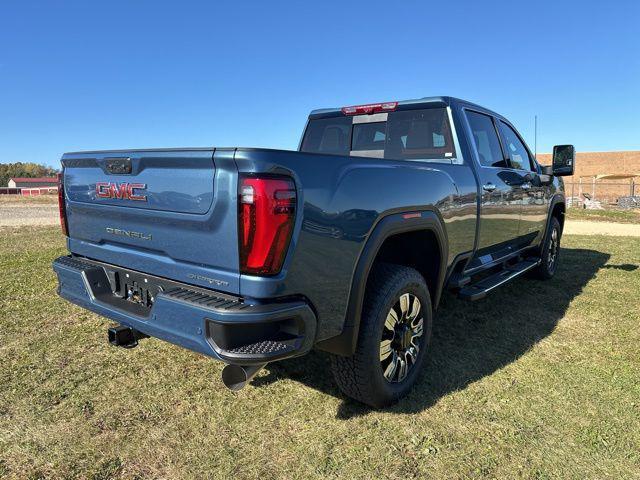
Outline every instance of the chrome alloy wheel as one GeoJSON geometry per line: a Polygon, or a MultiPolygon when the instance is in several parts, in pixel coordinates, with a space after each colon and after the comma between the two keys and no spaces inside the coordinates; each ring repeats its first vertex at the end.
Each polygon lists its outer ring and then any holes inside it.
{"type": "Polygon", "coordinates": [[[551,234],[551,240],[550,242],[547,263],[549,271],[553,272],[554,270],[559,248],[559,236],[558,231],[555,227],[551,234]]]}
{"type": "Polygon", "coordinates": [[[380,362],[385,379],[392,383],[402,382],[416,362],[419,354],[421,338],[423,335],[424,321],[421,303],[415,295],[408,293],[404,293],[389,311],[385,321],[380,346],[380,362]]]}

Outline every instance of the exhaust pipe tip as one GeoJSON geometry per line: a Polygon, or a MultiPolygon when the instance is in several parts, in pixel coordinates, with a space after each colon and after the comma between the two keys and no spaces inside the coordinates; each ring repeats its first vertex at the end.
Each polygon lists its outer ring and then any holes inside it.
{"type": "Polygon", "coordinates": [[[266,364],[262,364],[253,366],[244,366],[229,364],[224,367],[222,374],[222,381],[227,388],[233,391],[238,391],[245,387],[253,378],[266,364]]]}

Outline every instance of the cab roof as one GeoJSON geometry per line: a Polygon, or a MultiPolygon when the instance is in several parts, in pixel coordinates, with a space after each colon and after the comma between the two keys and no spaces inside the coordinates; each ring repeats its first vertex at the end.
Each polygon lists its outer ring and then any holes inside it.
{"type": "MultiPolygon", "coordinates": [[[[494,116],[500,117],[502,116],[486,108],[471,102],[459,98],[448,96],[434,96],[430,97],[427,97],[397,101],[397,105],[398,109],[403,109],[403,107],[427,106],[434,106],[438,105],[443,106],[452,106],[459,105],[473,108],[490,114],[494,116]]],[[[323,117],[343,114],[341,108],[343,107],[332,107],[334,108],[314,109],[309,115],[310,118],[317,117],[323,117]]]]}

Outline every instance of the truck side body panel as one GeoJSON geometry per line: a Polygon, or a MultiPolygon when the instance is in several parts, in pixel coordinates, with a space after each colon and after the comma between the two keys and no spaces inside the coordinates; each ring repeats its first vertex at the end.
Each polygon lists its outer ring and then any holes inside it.
{"type": "Polygon", "coordinates": [[[318,341],[340,334],[344,323],[351,283],[358,258],[371,231],[382,218],[395,213],[428,210],[436,212],[444,224],[448,242],[449,264],[459,255],[473,250],[477,216],[477,188],[472,170],[468,164],[457,165],[412,161],[373,160],[368,158],[299,153],[295,152],[252,149],[237,149],[235,157],[239,172],[260,172],[283,173],[292,176],[301,187],[298,200],[302,207],[294,234],[293,243],[281,274],[276,277],[240,276],[240,290],[243,296],[262,298],[293,295],[305,295],[315,308],[319,319],[318,341]]]}

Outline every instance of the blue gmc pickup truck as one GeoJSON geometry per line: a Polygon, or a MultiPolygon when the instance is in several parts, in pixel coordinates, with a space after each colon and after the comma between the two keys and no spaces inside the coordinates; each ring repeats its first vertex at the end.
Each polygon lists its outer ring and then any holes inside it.
{"type": "Polygon", "coordinates": [[[562,176],[573,174],[575,153],[571,144],[554,147],[552,166],[540,166],[512,124],[497,113],[454,97],[429,98],[317,110],[310,113],[298,151],[240,148],[199,148],[76,152],[63,155],[59,194],[60,216],[70,254],[54,260],[61,297],[118,323],[107,331],[110,343],[130,349],[146,336],[159,338],[225,362],[223,381],[230,389],[239,390],[267,363],[304,354],[315,348],[329,352],[335,381],[346,395],[377,408],[395,402],[410,390],[428,355],[433,317],[444,289],[454,290],[461,300],[476,300],[528,271],[542,279],[552,278],[557,267],[565,204],[562,176]]]}

